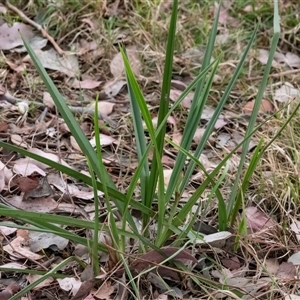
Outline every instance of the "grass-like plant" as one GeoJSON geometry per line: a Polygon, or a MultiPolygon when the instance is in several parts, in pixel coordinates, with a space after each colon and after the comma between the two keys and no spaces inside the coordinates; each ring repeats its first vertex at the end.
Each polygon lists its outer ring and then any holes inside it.
{"type": "MultiPolygon", "coordinates": [[[[126,238],[138,239],[140,251],[146,252],[152,249],[161,252],[161,248],[169,242],[172,234],[178,237],[172,244],[177,247],[185,247],[188,234],[191,230],[197,216],[189,214],[203,193],[211,188],[211,199],[215,198],[218,202],[218,215],[219,231],[225,230],[235,222],[238,209],[245,205],[243,196],[247,188],[247,184],[263,152],[266,148],[261,141],[253,154],[244,176],[243,173],[250,139],[255,130],[256,119],[267,82],[280,31],[279,24],[278,3],[274,0],[274,33],[268,61],[247,130],[244,141],[225,157],[211,173],[207,172],[199,159],[233,87],[236,83],[255,38],[257,29],[253,28],[253,33],[233,74],[208,124],[201,140],[194,152],[190,152],[192,141],[208,99],[214,76],[218,69],[219,57],[211,63],[218,26],[219,10],[213,24],[202,65],[198,75],[182,93],[176,102],[170,106],[169,100],[171,84],[178,4],[178,0],[174,0],[167,43],[157,127],[153,125],[150,113],[143,94],[133,73],[126,55],[126,49],[120,46],[124,62],[131,107],[134,132],[139,163],[125,194],[118,190],[102,162],[102,152],[99,134],[97,104],[95,110],[94,121],[96,141],[96,149],[92,147],[63,98],[41,64],[28,42],[23,40],[28,52],[37,70],[53,99],[59,112],[64,119],[86,158],[90,176],[86,176],[79,172],[17,147],[0,141],[0,146],[32,158],[93,187],[95,196],[95,216],[99,215],[97,190],[103,191],[107,210],[107,222],[101,225],[101,229],[110,233],[116,258],[123,263],[138,298],[138,291],[128,267],[125,255],[126,238]],[[181,145],[176,145],[166,138],[167,119],[180,104],[187,94],[195,88],[192,106],[187,117],[181,145]],[[220,187],[228,169],[228,160],[241,144],[243,148],[235,182],[229,200],[223,198],[220,187]],[[175,164],[169,184],[165,187],[162,161],[163,149],[168,142],[178,150],[175,164]],[[205,179],[185,204],[180,202],[181,196],[189,183],[196,166],[200,167],[205,174],[205,179]],[[141,212],[142,228],[139,229],[130,212],[132,208],[141,212]],[[149,224],[157,224],[155,237],[151,240],[149,232],[149,224]],[[134,192],[140,188],[140,199],[134,199],[134,192]],[[149,140],[145,136],[143,122],[146,124],[149,140]],[[152,162],[148,160],[150,151],[154,152],[152,162]],[[152,210],[153,204],[157,204],[158,208],[157,213],[152,210]],[[116,215],[121,221],[121,225],[117,223],[116,215]],[[112,207],[111,203],[115,204],[116,209],[112,207]]],[[[98,242],[99,223],[96,216],[95,221],[79,220],[71,217],[43,214],[17,210],[0,204],[1,215],[20,220],[32,226],[25,229],[54,233],[75,242],[88,246],[93,254],[93,265],[95,274],[99,273],[98,250],[108,252],[106,245],[98,242]],[[79,227],[93,230],[95,236],[91,240],[79,236],[60,227],[60,225],[79,227]]],[[[16,299],[25,293],[22,291],[10,299],[16,299]]],[[[49,275],[54,276],[56,271],[44,275],[45,280],[49,275]]],[[[37,283],[32,283],[26,290],[34,287],[37,283]]],[[[10,225],[2,221],[3,225],[10,225]]],[[[241,233],[244,227],[240,227],[241,233]]]]}

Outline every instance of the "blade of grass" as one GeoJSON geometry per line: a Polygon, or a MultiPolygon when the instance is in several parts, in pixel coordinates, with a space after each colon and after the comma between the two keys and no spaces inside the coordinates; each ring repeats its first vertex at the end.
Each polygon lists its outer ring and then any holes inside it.
{"type": "MultiPolygon", "coordinates": [[[[272,65],[278,42],[280,35],[280,29],[278,7],[278,1],[274,0],[274,34],[272,40],[271,47],[266,67],[265,68],[262,80],[258,91],[253,109],[249,123],[247,127],[246,135],[253,131],[259,111],[261,104],[264,92],[267,85],[268,79],[272,65]]],[[[242,172],[248,151],[250,140],[249,138],[243,145],[240,161],[234,184],[231,193],[227,207],[228,215],[228,219],[231,225],[235,222],[235,218],[232,214],[234,206],[238,206],[237,199],[238,190],[240,182],[240,176],[242,172]]]]}
{"type": "Polygon", "coordinates": [[[176,28],[178,8],[178,0],[174,0],[173,3],[172,11],[169,29],[168,34],[168,38],[166,52],[162,86],[160,103],[159,107],[158,120],[157,127],[161,125],[161,129],[157,135],[156,142],[157,140],[157,151],[154,151],[150,175],[147,195],[147,199],[146,203],[150,204],[153,201],[157,184],[157,180],[159,175],[159,166],[157,162],[158,160],[161,161],[162,153],[164,144],[164,140],[166,129],[166,123],[164,120],[168,112],[169,108],[169,100],[171,84],[173,61],[174,48],[175,42],[176,28]]]}
{"type": "MultiPolygon", "coordinates": [[[[222,111],[230,93],[240,74],[243,66],[246,60],[246,58],[250,50],[256,36],[257,28],[256,28],[252,35],[250,40],[238,64],[236,69],[225,90],[219,102],[211,119],[208,123],[205,131],[200,142],[197,147],[194,154],[195,157],[199,158],[213,130],[217,120],[222,111]]],[[[195,162],[191,161],[186,171],[182,184],[181,189],[181,193],[183,192],[187,185],[195,168],[195,162]]]]}
{"type": "MultiPolygon", "coordinates": [[[[83,153],[88,157],[98,178],[101,178],[98,159],[96,154],[94,150],[75,118],[73,114],[67,105],[65,99],[64,99],[40,62],[34,51],[30,45],[21,34],[24,44],[24,45],[33,62],[35,67],[47,88],[59,112],[68,126],[71,132],[83,153]]],[[[107,185],[113,188],[115,187],[114,183],[105,169],[103,171],[105,175],[102,179],[105,180],[107,185]]]]}
{"type": "MultiPolygon", "coordinates": [[[[195,131],[198,124],[200,120],[207,98],[203,94],[203,88],[205,81],[204,76],[197,84],[195,92],[189,114],[187,118],[182,140],[181,145],[186,150],[190,148],[195,131]]],[[[219,8],[216,16],[210,33],[207,47],[205,53],[200,71],[204,70],[210,63],[215,42],[217,31],[221,4],[219,8]]],[[[177,156],[175,164],[165,196],[166,202],[169,202],[171,198],[175,188],[176,178],[182,170],[186,159],[186,157],[181,151],[177,156]]],[[[183,180],[182,185],[183,186],[187,176],[185,175],[183,180]]],[[[206,94],[208,92],[206,89],[206,94]]]]}
{"type": "MultiPolygon", "coordinates": [[[[108,186],[104,181],[103,188],[104,194],[104,198],[106,205],[108,215],[109,225],[111,236],[113,243],[114,248],[123,252],[125,251],[125,246],[122,242],[123,240],[120,234],[115,222],[114,215],[110,202],[110,197],[108,191],[108,186]]],[[[99,179],[106,177],[105,167],[103,163],[102,153],[102,149],[100,139],[100,133],[98,119],[98,99],[96,99],[94,116],[95,136],[97,154],[100,167],[99,170],[102,177],[99,179]]],[[[98,195],[95,199],[95,208],[97,208],[97,215],[95,210],[95,223],[98,223],[98,211],[99,213],[98,204],[98,195]]],[[[131,216],[127,216],[127,219],[131,224],[135,224],[131,216]]],[[[96,183],[94,181],[94,190],[97,196],[96,183]]],[[[117,259],[119,260],[118,252],[116,252],[117,259]]],[[[98,232],[96,237],[94,239],[98,238],[98,232]]],[[[124,202],[121,206],[124,207],[124,202]]],[[[123,211],[120,212],[123,214],[123,211]]],[[[103,180],[99,180],[102,181],[103,183],[103,180]]]]}

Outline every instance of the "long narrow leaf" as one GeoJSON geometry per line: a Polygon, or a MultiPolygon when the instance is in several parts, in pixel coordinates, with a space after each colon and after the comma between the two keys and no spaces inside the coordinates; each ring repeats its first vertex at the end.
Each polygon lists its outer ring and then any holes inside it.
{"type": "MultiPolygon", "coordinates": [[[[268,77],[272,66],[272,62],[275,54],[276,49],[280,35],[280,29],[278,7],[278,1],[274,1],[274,35],[273,35],[271,47],[266,67],[265,68],[263,76],[256,98],[255,103],[248,126],[247,125],[246,135],[253,131],[261,104],[264,92],[268,81],[268,77]]],[[[236,175],[236,179],[233,186],[228,204],[228,208],[227,209],[229,213],[229,218],[232,225],[235,221],[231,214],[233,208],[235,204],[237,194],[240,182],[240,176],[242,172],[248,151],[250,140],[247,140],[243,147],[239,165],[238,170],[236,175]]]]}
{"type": "Polygon", "coordinates": [[[158,126],[162,126],[157,136],[157,145],[158,149],[154,153],[151,168],[147,197],[147,203],[151,203],[153,200],[157,183],[157,179],[159,175],[158,169],[159,167],[157,161],[161,159],[164,144],[164,140],[166,129],[166,122],[164,121],[169,109],[169,100],[171,84],[173,61],[174,47],[175,43],[176,27],[178,8],[178,0],[174,0],[173,3],[171,19],[169,28],[167,46],[165,59],[164,74],[162,86],[158,118],[158,126]]]}
{"type": "MultiPolygon", "coordinates": [[[[101,178],[97,156],[94,150],[75,118],[73,114],[67,105],[64,98],[61,95],[39,60],[34,51],[24,37],[22,36],[24,44],[39,74],[47,88],[59,112],[62,116],[69,128],[76,141],[83,152],[90,160],[95,172],[99,178],[101,178]]],[[[114,183],[105,169],[106,174],[105,178],[107,181],[107,185],[114,188],[114,183]]]]}
{"type": "MultiPolygon", "coordinates": [[[[230,93],[239,76],[248,54],[254,41],[256,35],[257,27],[252,35],[250,40],[242,56],[232,77],[229,82],[219,102],[211,119],[208,124],[200,142],[197,147],[194,154],[195,157],[199,158],[213,130],[218,118],[222,111],[230,93]]],[[[192,160],[189,164],[182,183],[181,192],[185,189],[193,172],[195,168],[195,164],[192,160]]]]}

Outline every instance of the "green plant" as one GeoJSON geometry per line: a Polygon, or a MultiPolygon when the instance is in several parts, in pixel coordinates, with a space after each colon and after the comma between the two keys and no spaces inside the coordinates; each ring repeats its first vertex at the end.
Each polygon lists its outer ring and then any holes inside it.
{"type": "MultiPolygon", "coordinates": [[[[165,66],[162,85],[157,128],[153,126],[151,116],[142,92],[132,71],[124,48],[120,47],[124,62],[130,99],[139,164],[125,194],[119,192],[102,162],[102,152],[99,135],[97,104],[94,118],[96,142],[96,151],[90,144],[65,102],[28,43],[23,41],[57,108],[86,157],[91,177],[9,144],[0,141],[0,146],[15,151],[44,163],[93,187],[95,196],[95,211],[97,216],[98,211],[97,190],[103,191],[107,210],[107,224],[102,224],[102,229],[110,233],[117,258],[123,263],[137,297],[138,293],[125,258],[126,238],[133,237],[138,238],[140,251],[147,252],[150,247],[162,253],[161,249],[174,233],[178,238],[172,244],[180,248],[184,243],[179,245],[177,241],[185,241],[198,214],[187,220],[188,216],[202,194],[211,186],[211,199],[216,198],[218,202],[218,214],[219,230],[225,230],[236,221],[237,209],[245,205],[243,195],[247,187],[247,183],[252,174],[259,159],[265,149],[260,143],[253,155],[250,166],[242,180],[240,179],[248,150],[250,138],[255,130],[255,124],[279,36],[279,20],[277,2],[274,0],[274,34],[269,58],[244,141],[225,157],[211,173],[207,173],[199,159],[233,87],[241,72],[248,53],[255,39],[256,33],[255,29],[235,71],[218,103],[213,116],[207,125],[202,139],[193,154],[189,154],[193,138],[209,96],[214,76],[218,70],[219,58],[211,62],[218,25],[219,10],[212,27],[205,54],[199,74],[185,90],[170,108],[169,98],[170,94],[178,4],[178,0],[174,0],[167,45],[165,66]],[[179,146],[166,139],[166,129],[167,119],[180,104],[187,94],[195,87],[195,94],[189,114],[187,118],[182,141],[179,146]],[[241,144],[243,148],[237,177],[227,204],[219,188],[225,176],[228,160],[241,144]],[[168,187],[165,190],[162,160],[163,149],[167,141],[179,150],[168,187]],[[207,177],[186,203],[179,207],[181,197],[188,184],[196,166],[200,167],[207,177]],[[130,212],[132,208],[139,210],[142,216],[142,230],[138,229],[130,212]],[[157,224],[156,237],[150,240],[149,227],[150,223],[157,224]],[[138,187],[141,192],[141,199],[134,199],[133,194],[138,187]],[[146,140],[143,127],[144,120],[151,140],[146,140]],[[159,210],[155,213],[151,208],[156,202],[159,210]],[[150,151],[154,151],[151,164],[148,160],[150,151]],[[116,222],[116,215],[121,221],[121,227],[116,222]],[[184,173],[184,167],[188,157],[189,162],[184,173]],[[112,201],[118,210],[113,210],[112,201]],[[215,178],[221,174],[220,179],[215,178]]],[[[106,245],[98,243],[98,233],[100,229],[98,221],[82,221],[54,215],[44,215],[16,210],[1,204],[1,215],[11,217],[33,225],[28,229],[51,232],[92,248],[94,273],[99,273],[98,250],[107,252],[106,245]],[[94,233],[93,239],[86,239],[58,226],[66,225],[92,229],[94,233]]]]}

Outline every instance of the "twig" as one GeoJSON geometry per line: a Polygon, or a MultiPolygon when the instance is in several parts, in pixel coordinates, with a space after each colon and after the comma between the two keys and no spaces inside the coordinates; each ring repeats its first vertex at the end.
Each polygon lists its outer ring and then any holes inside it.
{"type": "MultiPolygon", "coordinates": [[[[289,75],[296,73],[298,73],[299,75],[300,69],[294,69],[292,70],[285,71],[280,73],[270,74],[269,77],[276,78],[278,78],[282,76],[289,75]]],[[[255,76],[257,77],[251,77],[245,79],[247,80],[259,80],[263,78],[263,76],[255,76]]]]}
{"type": "Polygon", "coordinates": [[[13,11],[25,21],[29,24],[36,28],[36,29],[40,31],[43,36],[44,37],[52,44],[55,49],[60,55],[64,55],[65,53],[65,51],[60,48],[55,41],[52,36],[49,35],[43,27],[29,18],[20,10],[13,5],[7,0],[5,1],[5,5],[7,6],[7,8],[13,11]]]}

